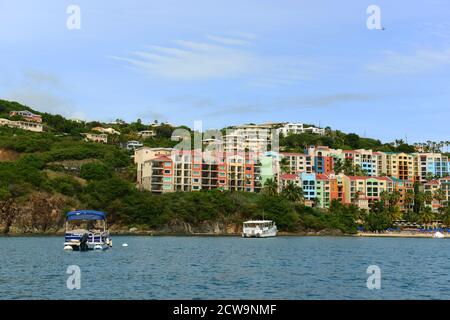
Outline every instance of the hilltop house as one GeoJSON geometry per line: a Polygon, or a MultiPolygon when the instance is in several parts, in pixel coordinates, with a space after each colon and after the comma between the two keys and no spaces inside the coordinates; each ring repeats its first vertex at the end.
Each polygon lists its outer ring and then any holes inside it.
{"type": "Polygon", "coordinates": [[[109,127],[109,128],[98,127],[94,127],[93,129],[92,127],[92,131],[95,131],[100,132],[106,134],[116,135],[120,135],[121,133],[113,128],[109,127]]]}
{"type": "Polygon", "coordinates": [[[42,132],[43,130],[43,125],[40,123],[24,121],[13,121],[8,119],[0,118],[0,126],[7,126],[13,128],[18,128],[24,130],[35,132],[42,132]]]}
{"type": "Polygon", "coordinates": [[[42,117],[39,115],[37,115],[27,110],[23,110],[21,111],[12,111],[10,112],[10,116],[21,116],[25,121],[29,121],[38,123],[42,123],[42,117]]]}

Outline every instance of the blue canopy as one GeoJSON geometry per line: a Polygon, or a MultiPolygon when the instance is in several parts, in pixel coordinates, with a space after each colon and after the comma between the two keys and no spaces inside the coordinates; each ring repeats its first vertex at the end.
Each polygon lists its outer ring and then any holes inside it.
{"type": "Polygon", "coordinates": [[[80,210],[76,211],[68,212],[66,216],[68,221],[69,220],[105,220],[107,215],[103,212],[91,210],[80,210]]]}

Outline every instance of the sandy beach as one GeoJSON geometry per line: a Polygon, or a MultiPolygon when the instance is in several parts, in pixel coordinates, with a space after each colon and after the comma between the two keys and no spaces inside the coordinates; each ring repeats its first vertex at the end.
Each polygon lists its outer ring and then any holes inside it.
{"type": "MultiPolygon", "coordinates": [[[[369,237],[395,237],[416,238],[433,238],[434,233],[430,233],[410,232],[395,232],[377,233],[363,232],[359,232],[354,236],[369,237]]],[[[450,234],[446,233],[444,233],[444,238],[450,238],[450,234]]]]}

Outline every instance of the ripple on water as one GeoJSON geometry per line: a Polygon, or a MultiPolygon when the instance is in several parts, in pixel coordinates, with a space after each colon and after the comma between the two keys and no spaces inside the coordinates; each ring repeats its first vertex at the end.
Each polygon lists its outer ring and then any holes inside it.
{"type": "Polygon", "coordinates": [[[0,242],[0,297],[6,299],[220,299],[448,299],[450,295],[450,254],[446,247],[449,242],[430,239],[403,239],[335,237],[281,237],[270,239],[248,239],[225,237],[115,237],[116,243],[128,243],[128,247],[117,246],[105,252],[63,252],[61,237],[1,237],[0,242]],[[382,286],[381,290],[369,290],[366,286],[366,268],[374,263],[381,268],[382,286]],[[79,265],[82,271],[81,290],[68,290],[66,286],[67,277],[66,270],[69,265],[79,265]]]}

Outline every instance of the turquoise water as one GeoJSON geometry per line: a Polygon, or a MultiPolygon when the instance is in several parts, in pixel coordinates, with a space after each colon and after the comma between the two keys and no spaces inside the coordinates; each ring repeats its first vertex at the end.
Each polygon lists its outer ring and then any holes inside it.
{"type": "Polygon", "coordinates": [[[446,239],[321,237],[280,237],[268,239],[244,239],[237,237],[116,237],[113,238],[114,248],[103,252],[64,252],[62,248],[63,237],[0,237],[0,299],[450,299],[450,241],[446,239]],[[369,265],[378,265],[381,270],[381,290],[369,290],[366,285],[368,275],[365,271],[369,265]],[[69,290],[66,285],[67,277],[66,270],[69,265],[79,265],[81,272],[81,289],[69,290]],[[121,243],[127,243],[129,247],[122,247],[121,243]]]}

